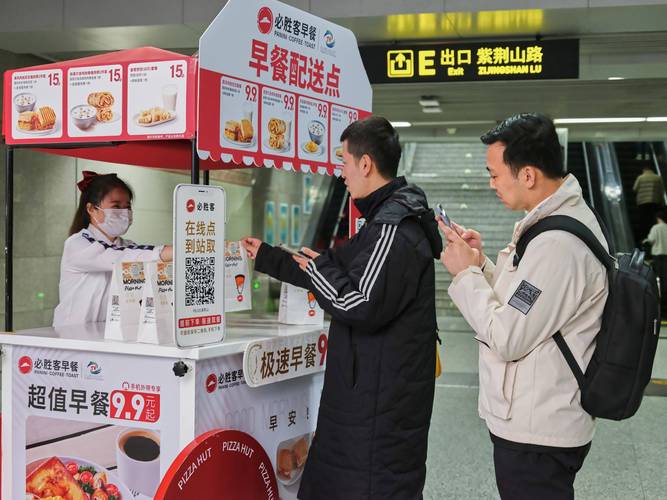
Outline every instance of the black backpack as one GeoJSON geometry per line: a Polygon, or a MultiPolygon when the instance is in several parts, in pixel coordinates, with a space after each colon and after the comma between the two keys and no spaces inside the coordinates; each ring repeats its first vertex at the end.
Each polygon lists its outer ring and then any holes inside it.
{"type": "Polygon", "coordinates": [[[585,372],[580,368],[560,332],[555,333],[553,337],[575,376],[581,391],[581,404],[585,411],[595,417],[617,420],[625,419],[634,415],[640,405],[644,390],[650,380],[660,326],[660,308],[658,286],[653,270],[644,262],[644,253],[637,249],[631,254],[622,254],[616,259],[609,254],[590,230],[584,224],[569,216],[555,215],[541,220],[527,230],[520,238],[517,244],[514,264],[518,265],[530,241],[544,231],[559,230],[568,232],[578,237],[586,244],[607,270],[609,287],[609,293],[602,317],[602,322],[593,356],[585,372]]]}

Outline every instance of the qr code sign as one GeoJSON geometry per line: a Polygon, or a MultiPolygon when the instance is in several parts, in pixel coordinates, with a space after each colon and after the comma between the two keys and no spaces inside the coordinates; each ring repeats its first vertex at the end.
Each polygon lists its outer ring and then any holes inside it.
{"type": "Polygon", "coordinates": [[[189,257],[185,259],[185,306],[196,306],[213,304],[215,300],[215,257],[189,257]]]}

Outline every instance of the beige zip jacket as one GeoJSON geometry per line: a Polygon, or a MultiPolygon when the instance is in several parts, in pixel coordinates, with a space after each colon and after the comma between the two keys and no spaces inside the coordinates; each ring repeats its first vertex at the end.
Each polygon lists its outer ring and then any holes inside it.
{"type": "Polygon", "coordinates": [[[584,371],[592,355],[608,292],[606,270],[584,243],[573,235],[562,231],[550,231],[540,234],[529,244],[518,268],[513,265],[516,243],[523,232],[539,220],[550,215],[568,215],[586,224],[607,248],[606,241],[594,215],[584,202],[579,184],[572,175],[568,175],[557,192],[545,200],[516,224],[511,243],[499,255],[495,265],[487,258],[484,271],[473,265],[457,275],[448,289],[450,296],[474,331],[479,342],[479,413],[493,434],[509,441],[555,447],[574,447],[584,445],[591,441],[594,433],[594,419],[582,409],[577,381],[552,337],[559,329],[579,364],[584,371]]]}

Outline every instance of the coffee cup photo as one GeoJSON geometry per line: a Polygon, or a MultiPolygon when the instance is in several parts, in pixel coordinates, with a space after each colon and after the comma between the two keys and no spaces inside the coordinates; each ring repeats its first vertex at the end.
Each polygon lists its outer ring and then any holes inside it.
{"type": "Polygon", "coordinates": [[[140,429],[129,429],[119,434],[116,443],[117,474],[133,493],[153,497],[159,485],[160,477],[160,438],[158,434],[150,430],[140,429]]]}

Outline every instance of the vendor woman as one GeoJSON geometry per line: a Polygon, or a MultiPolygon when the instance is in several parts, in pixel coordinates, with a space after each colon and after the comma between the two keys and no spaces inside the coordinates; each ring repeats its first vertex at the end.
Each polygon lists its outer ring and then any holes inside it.
{"type": "Polygon", "coordinates": [[[171,261],[173,254],[172,246],[139,245],[120,237],[126,233],[132,222],[132,212],[131,205],[133,193],[130,187],[114,174],[99,175],[93,172],[83,171],[83,179],[77,185],[81,193],[79,204],[63,251],[59,288],[60,302],[54,312],[53,327],[105,321],[110,283],[114,265],[121,261],[171,261]]]}

